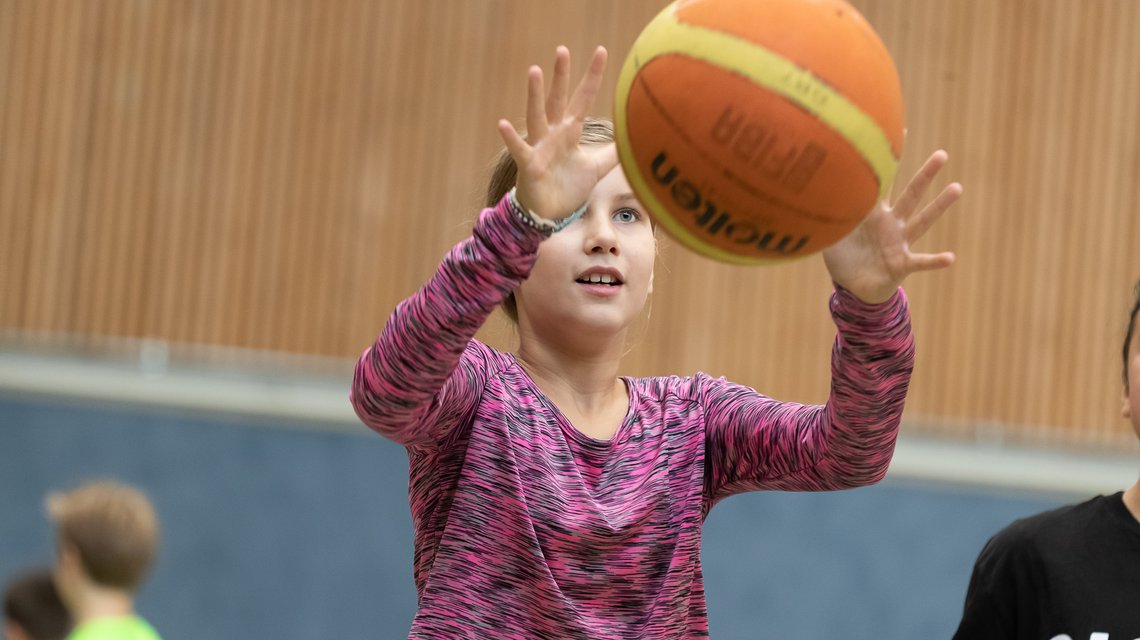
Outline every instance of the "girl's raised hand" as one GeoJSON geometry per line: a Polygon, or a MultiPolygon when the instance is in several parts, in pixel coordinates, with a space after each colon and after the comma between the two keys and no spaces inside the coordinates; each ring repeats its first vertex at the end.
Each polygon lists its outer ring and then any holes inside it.
{"type": "Polygon", "coordinates": [[[896,202],[882,201],[853,232],[834,245],[823,251],[823,258],[833,280],[867,303],[886,302],[911,273],[948,267],[955,261],[953,252],[915,253],[909,249],[962,194],[962,186],[956,182],[946,186],[934,200],[921,207],[923,197],[933,180],[948,160],[947,152],[941,150],[934,152],[911,179],[896,202]]]}
{"type": "Polygon", "coordinates": [[[573,92],[569,92],[570,52],[561,45],[557,50],[549,94],[544,96],[546,92],[542,69],[535,65],[528,70],[527,139],[523,138],[505,118],[498,123],[499,132],[518,169],[516,197],[521,205],[541,217],[552,220],[563,218],[584,204],[596,183],[618,164],[618,158],[614,144],[581,146],[579,142],[584,120],[598,93],[606,65],[607,53],[604,47],[597,48],[587,71],[573,92]]]}

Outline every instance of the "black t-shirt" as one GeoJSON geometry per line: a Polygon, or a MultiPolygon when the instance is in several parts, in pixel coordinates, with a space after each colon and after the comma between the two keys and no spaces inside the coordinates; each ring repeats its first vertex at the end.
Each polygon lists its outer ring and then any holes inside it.
{"type": "Polygon", "coordinates": [[[964,614],[953,640],[1140,640],[1140,524],[1125,507],[1121,492],[1015,521],[989,540],[977,559],[966,598],[964,614]]]}

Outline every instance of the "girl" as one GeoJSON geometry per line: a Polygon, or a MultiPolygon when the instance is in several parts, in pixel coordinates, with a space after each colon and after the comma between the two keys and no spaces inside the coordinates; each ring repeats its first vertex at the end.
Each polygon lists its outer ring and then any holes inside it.
{"type": "Polygon", "coordinates": [[[747,490],[830,490],[873,484],[884,476],[893,450],[913,361],[912,335],[901,283],[911,272],[950,266],[953,253],[914,254],[908,248],[962,192],[955,183],[923,209],[918,201],[947,159],[942,151],[931,156],[894,205],[882,203],[853,234],[823,253],[836,287],[830,306],[838,331],[832,358],[833,377],[829,401],[820,407],[781,403],[742,386],[704,375],[634,379],[617,375],[629,325],[641,312],[653,285],[655,234],[646,211],[633,195],[618,165],[608,126],[585,118],[602,80],[607,53],[599,46],[586,74],[572,93],[569,87],[569,51],[558,48],[549,96],[539,67],[529,69],[526,140],[505,119],[497,125],[508,150],[472,236],[452,249],[428,284],[394,310],[377,342],[364,352],[356,368],[351,399],[358,414],[369,427],[406,447],[410,460],[409,498],[415,527],[415,577],[420,601],[410,638],[689,638],[709,635],[699,554],[702,522],[716,501],[747,490]],[[498,352],[472,339],[484,321],[502,303],[517,321],[520,346],[515,354],[498,352]]]}

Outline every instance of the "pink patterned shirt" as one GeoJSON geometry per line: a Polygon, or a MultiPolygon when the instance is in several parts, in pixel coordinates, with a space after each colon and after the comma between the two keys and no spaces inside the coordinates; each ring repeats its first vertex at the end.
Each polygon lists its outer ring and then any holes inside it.
{"type": "Polygon", "coordinates": [[[779,402],[743,386],[699,373],[690,377],[624,378],[631,399],[628,413],[611,441],[595,440],[574,429],[510,354],[499,352],[473,339],[485,319],[530,273],[542,235],[513,218],[503,202],[483,211],[471,237],[452,249],[431,281],[395,309],[376,343],[365,351],[357,365],[350,399],[366,425],[406,447],[410,460],[409,500],[415,528],[414,574],[420,602],[409,637],[440,639],[677,639],[709,636],[700,557],[701,525],[713,505],[729,495],[752,490],[811,491],[836,490],[872,484],[884,477],[893,451],[913,363],[913,343],[905,297],[901,291],[886,303],[869,306],[841,288],[832,295],[831,311],[838,329],[832,357],[832,382],[829,402],[818,406],[779,402]]]}

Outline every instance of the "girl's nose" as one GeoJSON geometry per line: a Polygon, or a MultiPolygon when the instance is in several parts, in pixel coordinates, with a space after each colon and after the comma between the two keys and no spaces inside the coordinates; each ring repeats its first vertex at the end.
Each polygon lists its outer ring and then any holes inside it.
{"type": "Polygon", "coordinates": [[[617,235],[613,225],[603,211],[590,211],[584,216],[586,224],[585,246],[586,252],[591,254],[608,253],[616,255],[620,252],[617,235]]]}

